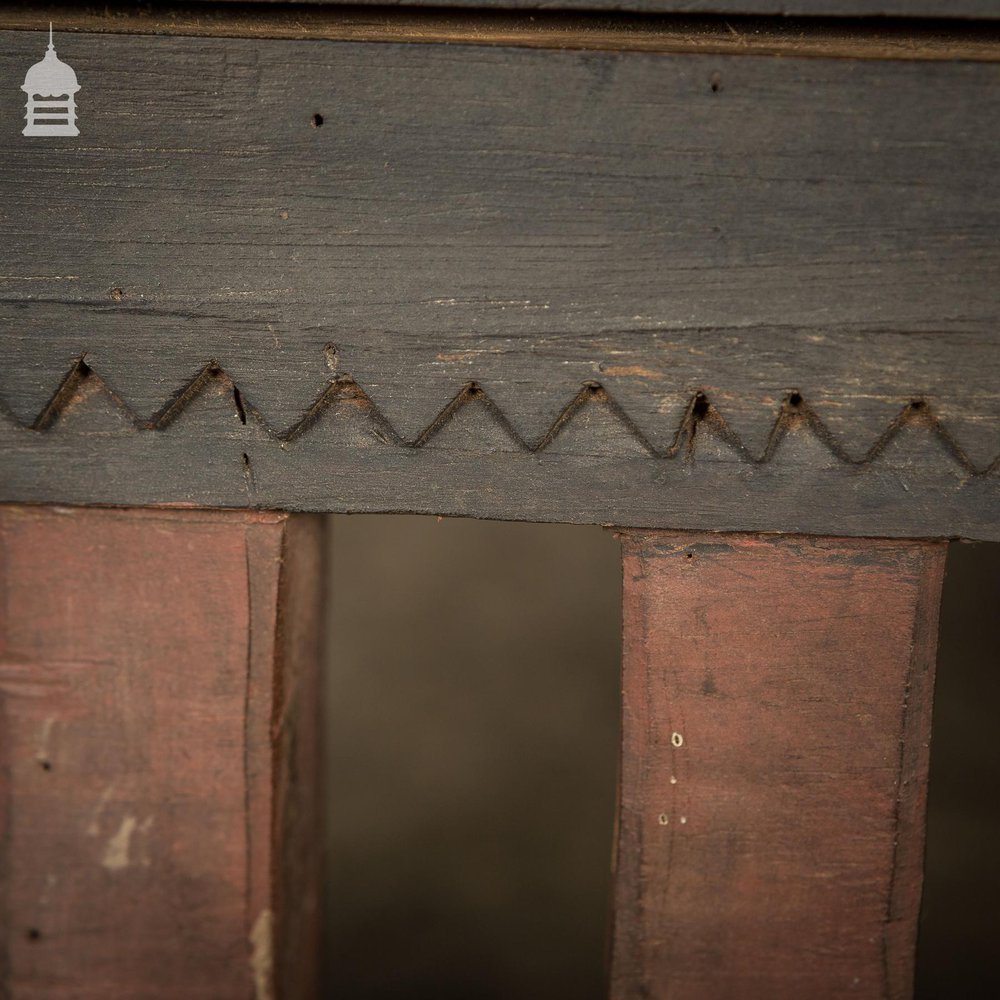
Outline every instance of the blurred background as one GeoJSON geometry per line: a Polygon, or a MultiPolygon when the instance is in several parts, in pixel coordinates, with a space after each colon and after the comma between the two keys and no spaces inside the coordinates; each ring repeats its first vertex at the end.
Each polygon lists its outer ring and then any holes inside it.
{"type": "MultiPolygon", "coordinates": [[[[604,1000],[611,854],[617,772],[621,586],[618,542],[598,527],[521,524],[398,516],[332,517],[326,702],[327,836],[326,995],[343,1000],[535,1000],[604,1000]]],[[[917,973],[918,999],[1000,997],[1000,741],[995,720],[1000,697],[1000,546],[955,544],[950,549],[944,601],[934,726],[926,877],[917,973]]]]}

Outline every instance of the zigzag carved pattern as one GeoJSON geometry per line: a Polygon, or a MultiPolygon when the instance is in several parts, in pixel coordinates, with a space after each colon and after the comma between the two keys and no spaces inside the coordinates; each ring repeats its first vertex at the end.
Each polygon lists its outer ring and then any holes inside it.
{"type": "Polygon", "coordinates": [[[366,410],[376,435],[390,445],[415,449],[422,448],[446,427],[465,406],[479,402],[521,451],[531,454],[543,453],[585,407],[594,403],[604,406],[653,459],[671,459],[693,453],[701,427],[708,429],[747,462],[760,465],[770,462],[790,430],[806,426],[842,463],[861,467],[873,461],[908,426],[920,426],[937,438],[948,455],[970,476],[986,476],[1000,469],[1000,454],[982,469],[976,466],[926,401],[918,399],[907,403],[862,456],[850,454],[799,392],[793,391],[785,397],[762,453],[754,455],[704,392],[693,394],[670,446],[659,449],[601,384],[588,381],[565,406],[549,429],[536,441],[527,441],[477,382],[467,382],[425,429],[412,439],[404,438],[360,385],[350,375],[337,375],[298,421],[283,431],[272,428],[259,412],[247,402],[233,379],[212,360],[158,411],[144,419],[82,358],[76,361],[46,405],[31,424],[21,422],[0,402],[0,412],[22,429],[43,433],[52,429],[75,403],[100,390],[117,405],[137,431],[162,431],[169,427],[196,399],[212,387],[224,386],[233,396],[235,409],[245,424],[249,413],[268,436],[281,443],[291,443],[307,434],[327,410],[340,401],[350,401],[366,410]]]}

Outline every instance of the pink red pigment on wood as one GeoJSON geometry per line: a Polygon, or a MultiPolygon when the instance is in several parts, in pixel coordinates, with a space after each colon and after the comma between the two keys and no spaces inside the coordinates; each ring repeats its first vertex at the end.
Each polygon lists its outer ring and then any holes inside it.
{"type": "Polygon", "coordinates": [[[316,650],[320,522],[315,519],[245,512],[139,511],[0,507],[0,937],[0,994],[11,997],[164,1000],[181,996],[214,1000],[302,996],[314,974],[318,889],[315,834],[316,650]]]}
{"type": "Polygon", "coordinates": [[[638,533],[624,535],[623,759],[616,889],[612,996],[614,1000],[807,997],[903,998],[910,995],[922,873],[923,829],[938,606],[945,548],[939,543],[638,533]]]}

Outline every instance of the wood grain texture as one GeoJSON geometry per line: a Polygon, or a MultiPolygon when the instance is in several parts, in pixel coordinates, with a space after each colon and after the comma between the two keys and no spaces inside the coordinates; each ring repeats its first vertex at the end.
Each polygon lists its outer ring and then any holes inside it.
{"type": "Polygon", "coordinates": [[[0,995],[11,1000],[73,997],[118,1000],[305,998],[314,985],[317,876],[315,822],[315,654],[319,537],[317,520],[273,514],[111,511],[0,507],[0,837],[0,995]]]}
{"type": "Polygon", "coordinates": [[[623,747],[620,826],[615,897],[612,1000],[645,998],[910,997],[922,875],[924,820],[938,611],[945,547],[935,543],[637,533],[624,535],[623,747]]]}
{"type": "MultiPolygon", "coordinates": [[[[998,538],[1000,185],[1000,66],[984,63],[931,63],[557,52],[457,47],[74,35],[60,51],[81,76],[80,140],[30,143],[8,117],[0,166],[0,401],[0,498],[19,501],[255,506],[300,510],[398,510],[642,526],[998,538]]],[[[0,83],[13,94],[41,43],[33,33],[0,32],[0,83]]]]}
{"type": "MultiPolygon", "coordinates": [[[[851,17],[975,18],[990,19],[1000,17],[1000,9],[994,0],[870,0],[445,0],[400,0],[392,6],[507,7],[554,9],[571,9],[632,10],[690,14],[701,13],[851,17]]],[[[251,0],[251,2],[274,2],[298,6],[321,5],[335,6],[349,0],[251,0]]],[[[231,3],[245,4],[245,0],[195,0],[206,6],[231,3]]],[[[385,0],[350,0],[351,4],[385,5],[385,0]]]]}

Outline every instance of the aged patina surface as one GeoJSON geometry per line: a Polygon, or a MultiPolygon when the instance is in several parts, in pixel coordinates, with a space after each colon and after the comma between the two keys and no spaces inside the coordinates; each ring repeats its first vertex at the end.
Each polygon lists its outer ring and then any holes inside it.
{"type": "MultiPolygon", "coordinates": [[[[876,535],[998,537],[1000,207],[994,178],[1000,153],[1000,65],[984,60],[832,59],[148,36],[66,34],[59,50],[81,76],[79,139],[30,142],[11,132],[0,167],[4,206],[0,247],[0,500],[135,504],[180,503],[333,511],[409,511],[642,526],[876,535]]],[[[4,84],[38,56],[35,32],[0,33],[4,84]]]]}

